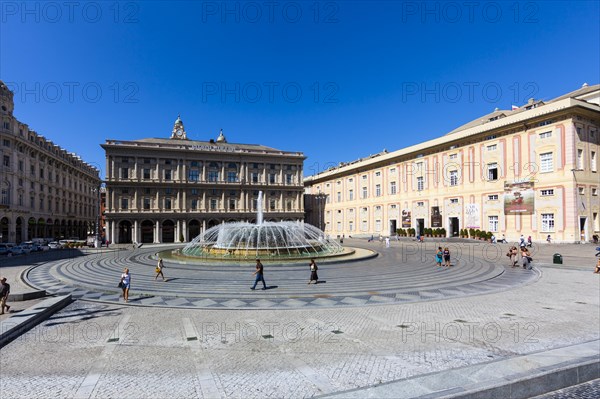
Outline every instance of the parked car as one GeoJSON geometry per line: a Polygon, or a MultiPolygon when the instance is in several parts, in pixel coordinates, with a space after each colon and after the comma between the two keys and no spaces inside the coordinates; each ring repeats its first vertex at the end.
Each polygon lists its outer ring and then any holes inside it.
{"type": "Polygon", "coordinates": [[[23,252],[23,253],[27,253],[25,254],[32,252],[33,249],[31,245],[30,244],[22,243],[19,245],[23,252]]]}
{"type": "Polygon", "coordinates": [[[21,246],[14,246],[10,248],[9,256],[10,255],[19,255],[26,254],[21,246]]]}
{"type": "Polygon", "coordinates": [[[4,255],[8,255],[10,248],[10,246],[4,243],[0,243],[0,256],[4,255]]]}
{"type": "Polygon", "coordinates": [[[61,249],[62,247],[62,246],[59,242],[53,241],[48,244],[49,249],[61,249]]]}
{"type": "Polygon", "coordinates": [[[38,247],[38,251],[48,251],[50,248],[48,244],[42,244],[44,245],[39,245],[38,247]]]}

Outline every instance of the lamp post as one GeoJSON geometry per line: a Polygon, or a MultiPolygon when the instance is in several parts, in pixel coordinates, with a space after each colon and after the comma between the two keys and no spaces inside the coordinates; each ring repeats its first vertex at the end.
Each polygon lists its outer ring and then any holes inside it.
{"type": "Polygon", "coordinates": [[[101,199],[101,182],[97,189],[95,189],[97,192],[96,222],[95,229],[95,234],[94,247],[96,248],[100,248],[101,246],[100,238],[99,234],[100,216],[100,211],[101,205],[100,207],[101,199]]]}

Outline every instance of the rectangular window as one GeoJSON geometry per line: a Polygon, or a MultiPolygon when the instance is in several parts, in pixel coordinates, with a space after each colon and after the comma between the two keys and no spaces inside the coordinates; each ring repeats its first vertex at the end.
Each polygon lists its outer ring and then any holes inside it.
{"type": "MultiPolygon", "coordinates": [[[[122,168],[121,169],[121,179],[128,179],[129,177],[129,169],[125,167],[124,167],[122,168]]],[[[64,182],[63,180],[63,184],[64,186],[64,182]]]]}
{"type": "Polygon", "coordinates": [[[581,186],[578,187],[578,192],[580,195],[584,195],[585,193],[585,187],[581,186]]]}
{"type": "Polygon", "coordinates": [[[208,174],[208,181],[211,182],[217,182],[218,180],[219,172],[217,171],[209,171],[208,174]]]}
{"type": "Polygon", "coordinates": [[[123,210],[127,210],[128,208],[129,199],[127,198],[121,198],[121,209],[123,210]]]}
{"type": "Polygon", "coordinates": [[[232,183],[238,182],[237,181],[237,172],[232,171],[228,171],[230,172],[227,172],[227,182],[232,183]]]}
{"type": "Polygon", "coordinates": [[[491,201],[497,201],[498,199],[498,195],[496,194],[492,195],[488,195],[488,200],[491,201]]]}
{"type": "Polygon", "coordinates": [[[23,172],[24,168],[24,166],[22,165],[24,165],[22,160],[19,160],[18,163],[18,168],[20,172],[23,172]]]}
{"type": "Polygon", "coordinates": [[[196,199],[192,199],[191,204],[191,210],[196,211],[198,207],[198,200],[196,199]]]}
{"type": "Polygon", "coordinates": [[[5,139],[3,141],[3,146],[8,147],[10,147],[10,141],[5,139]]]}
{"type": "Polygon", "coordinates": [[[488,180],[490,181],[494,181],[498,179],[498,167],[497,163],[492,163],[488,164],[488,180]]]}
{"type": "Polygon", "coordinates": [[[350,201],[354,200],[354,194],[353,189],[350,189],[348,193],[348,196],[350,201]]]}
{"type": "Polygon", "coordinates": [[[9,205],[9,190],[6,188],[2,188],[0,202],[0,204],[5,205],[9,205]]]}
{"type": "Polygon", "coordinates": [[[375,174],[376,177],[380,177],[381,176],[381,172],[379,171],[378,170],[375,174]]]}
{"type": "Polygon", "coordinates": [[[577,149],[577,169],[582,170],[584,167],[583,153],[583,149],[577,149]]]}
{"type": "Polygon", "coordinates": [[[459,201],[458,198],[451,198],[450,201],[451,204],[458,204],[459,201]]]}
{"type": "Polygon", "coordinates": [[[592,172],[597,172],[597,160],[596,153],[595,151],[591,151],[590,158],[590,167],[592,172]]]}
{"type": "Polygon", "coordinates": [[[269,182],[270,184],[274,184],[276,181],[276,174],[272,173],[270,173],[269,176],[269,182]]]}
{"type": "Polygon", "coordinates": [[[289,185],[293,184],[293,175],[291,174],[286,174],[286,184],[289,185]]]}
{"type": "Polygon", "coordinates": [[[166,199],[165,197],[165,210],[171,210],[172,208],[172,199],[167,197],[166,199]]]}
{"type": "Polygon", "coordinates": [[[553,196],[554,194],[554,190],[552,189],[542,189],[541,191],[541,195],[544,196],[553,196]]]}
{"type": "Polygon", "coordinates": [[[164,169],[164,176],[165,180],[171,180],[172,178],[172,171],[170,169],[166,169],[165,171],[164,169]]]}
{"type": "Polygon", "coordinates": [[[236,200],[234,198],[230,198],[229,201],[229,210],[232,211],[236,209],[236,200]]]}
{"type": "Polygon", "coordinates": [[[269,202],[269,209],[273,211],[276,209],[276,200],[274,199],[270,199],[269,202]]]}
{"type": "Polygon", "coordinates": [[[143,200],[143,209],[146,210],[150,210],[150,198],[146,197],[143,200]]]}
{"type": "Polygon", "coordinates": [[[10,168],[10,156],[6,155],[4,155],[3,158],[3,166],[7,168],[10,168]]]}
{"type": "Polygon", "coordinates": [[[191,169],[189,172],[188,180],[194,182],[200,181],[199,180],[199,170],[195,169],[191,169]]]}
{"type": "Polygon", "coordinates": [[[396,172],[396,168],[392,168],[389,170],[390,174],[395,174],[396,172]]]}
{"type": "Polygon", "coordinates": [[[353,221],[349,221],[349,223],[348,228],[350,232],[354,231],[354,225],[353,221]]]}
{"type": "Polygon", "coordinates": [[[450,186],[457,186],[458,184],[458,172],[457,170],[453,170],[449,172],[450,176],[450,186]]]}
{"type": "Polygon", "coordinates": [[[337,202],[341,202],[342,200],[341,196],[341,192],[337,192],[337,202]]]}
{"type": "Polygon", "coordinates": [[[210,209],[214,211],[215,210],[217,210],[217,199],[210,199],[210,209]]]}
{"type": "Polygon", "coordinates": [[[367,187],[363,187],[362,190],[362,198],[365,199],[368,197],[368,192],[367,187]]]}
{"type": "Polygon", "coordinates": [[[499,231],[498,230],[498,216],[488,216],[488,231],[495,232],[499,231]]]}
{"type": "Polygon", "coordinates": [[[594,187],[592,187],[591,190],[591,195],[593,196],[597,196],[598,194],[598,188],[594,187]]]}
{"type": "Polygon", "coordinates": [[[549,153],[544,153],[540,154],[540,172],[553,172],[553,153],[551,152],[547,152],[549,153]]]}
{"type": "Polygon", "coordinates": [[[148,168],[144,168],[143,171],[143,179],[147,180],[151,178],[151,170],[148,168]]]}
{"type": "Polygon", "coordinates": [[[418,176],[420,177],[417,177],[417,190],[419,191],[423,191],[424,187],[424,178],[422,176],[418,176]]]}
{"type": "Polygon", "coordinates": [[[377,197],[381,196],[381,185],[379,184],[378,183],[375,187],[375,196],[377,197]]]}
{"type": "Polygon", "coordinates": [[[390,185],[390,195],[395,195],[397,191],[396,182],[391,182],[390,185]]]}
{"type": "Polygon", "coordinates": [[[449,157],[450,161],[451,160],[457,159],[457,155],[455,152],[454,154],[450,154],[449,157]]]}
{"type": "Polygon", "coordinates": [[[552,132],[550,131],[546,132],[543,132],[539,134],[539,138],[541,139],[550,138],[552,136],[552,132]]]}
{"type": "Polygon", "coordinates": [[[35,176],[35,167],[36,166],[32,165],[30,167],[30,174],[33,176],[35,176]]]}
{"type": "Polygon", "coordinates": [[[252,172],[251,175],[251,179],[252,183],[258,183],[259,179],[259,174],[256,172],[252,172]]]}
{"type": "Polygon", "coordinates": [[[489,145],[485,148],[487,148],[487,151],[495,151],[497,148],[497,144],[492,144],[494,145],[489,145]]]}
{"type": "Polygon", "coordinates": [[[422,207],[424,206],[424,202],[420,201],[418,203],[417,201],[417,205],[418,207],[422,207]]]}
{"type": "Polygon", "coordinates": [[[541,231],[544,232],[553,232],[554,230],[554,214],[552,213],[542,213],[541,216],[542,221],[541,226],[541,231]]]}

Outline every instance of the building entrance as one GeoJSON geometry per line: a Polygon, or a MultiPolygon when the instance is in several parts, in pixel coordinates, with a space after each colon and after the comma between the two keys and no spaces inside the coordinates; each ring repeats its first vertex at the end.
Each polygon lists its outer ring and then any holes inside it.
{"type": "Polygon", "coordinates": [[[456,217],[450,217],[449,220],[450,230],[449,232],[451,237],[455,237],[459,236],[459,219],[456,217]]]}

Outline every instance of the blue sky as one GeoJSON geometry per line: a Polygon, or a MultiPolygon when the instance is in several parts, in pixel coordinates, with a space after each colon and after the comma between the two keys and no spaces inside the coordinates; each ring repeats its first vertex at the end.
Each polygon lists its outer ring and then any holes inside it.
{"type": "Polygon", "coordinates": [[[314,174],[342,161],[350,161],[384,150],[392,151],[440,136],[494,109],[522,105],[529,98],[550,99],[579,88],[584,83],[600,83],[600,6],[598,1],[552,2],[481,1],[477,2],[364,1],[279,1],[170,1],[29,2],[9,1],[0,2],[0,78],[15,91],[15,116],[31,128],[101,169],[104,178],[105,160],[100,144],[107,139],[131,140],[152,137],[168,137],[175,119],[180,113],[190,138],[208,141],[222,129],[230,142],[261,144],[289,151],[302,151],[306,154],[305,175],[314,174]]]}

